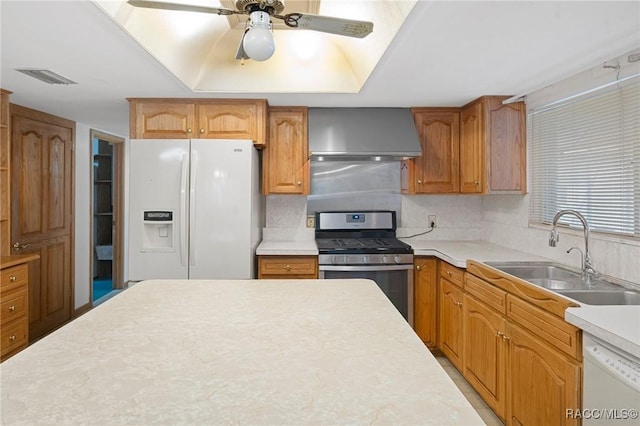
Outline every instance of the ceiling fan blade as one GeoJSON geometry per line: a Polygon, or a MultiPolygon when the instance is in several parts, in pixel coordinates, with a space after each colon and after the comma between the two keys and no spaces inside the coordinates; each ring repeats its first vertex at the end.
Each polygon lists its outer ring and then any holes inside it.
{"type": "Polygon", "coordinates": [[[135,7],[139,7],[146,8],[166,10],[185,11],[208,13],[222,15],[242,14],[246,14],[245,12],[241,11],[211,7],[191,5],[171,3],[159,1],[139,0],[128,0],[129,4],[135,7]]]}
{"type": "Polygon", "coordinates": [[[294,28],[304,29],[317,31],[358,38],[364,38],[373,31],[373,24],[372,22],[347,19],[303,13],[293,13],[282,16],[280,15],[273,15],[274,17],[282,19],[287,26],[294,28]]]}
{"type": "Polygon", "coordinates": [[[249,30],[248,26],[244,31],[240,41],[236,55],[236,60],[240,60],[249,59],[251,58],[245,53],[243,45],[244,38],[246,34],[249,30]]]}

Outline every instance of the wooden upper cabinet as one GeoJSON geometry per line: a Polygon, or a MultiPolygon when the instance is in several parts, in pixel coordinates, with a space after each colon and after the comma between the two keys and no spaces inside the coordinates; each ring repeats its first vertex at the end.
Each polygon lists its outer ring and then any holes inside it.
{"type": "Polygon", "coordinates": [[[304,195],[309,193],[309,169],[308,146],[307,107],[271,107],[269,111],[269,140],[263,155],[263,194],[297,194],[304,195]]]}
{"type": "Polygon", "coordinates": [[[462,108],[460,123],[460,192],[485,194],[498,193],[526,193],[526,114],[524,102],[501,104],[508,97],[487,96],[478,99],[462,108]]]}
{"type": "Polygon", "coordinates": [[[402,165],[402,192],[410,194],[443,193],[454,193],[459,191],[459,110],[454,108],[413,108],[412,110],[421,146],[422,153],[420,157],[404,161],[402,165]]]}
{"type": "Polygon", "coordinates": [[[266,100],[212,99],[201,100],[185,99],[130,99],[130,138],[145,139],[165,139],[188,138],[219,139],[246,139],[253,140],[256,146],[261,147],[265,146],[267,129],[266,116],[267,104],[266,100]]]}
{"type": "Polygon", "coordinates": [[[198,129],[198,137],[208,139],[246,139],[253,140],[257,145],[264,146],[266,141],[266,101],[239,101],[231,103],[203,103],[197,105],[198,129]]]}
{"type": "Polygon", "coordinates": [[[131,104],[131,138],[142,139],[163,139],[186,138],[198,137],[194,134],[195,119],[195,105],[191,103],[165,102],[137,102],[133,101],[131,104]]]}

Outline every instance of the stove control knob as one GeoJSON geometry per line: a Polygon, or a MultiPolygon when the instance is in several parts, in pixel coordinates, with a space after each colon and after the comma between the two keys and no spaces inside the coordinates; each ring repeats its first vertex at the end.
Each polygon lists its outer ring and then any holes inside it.
{"type": "Polygon", "coordinates": [[[370,263],[369,258],[369,256],[365,255],[362,258],[362,263],[366,264],[370,263]]]}
{"type": "Polygon", "coordinates": [[[383,255],[382,258],[382,262],[386,264],[387,262],[388,264],[388,257],[385,255],[383,255]]]}
{"type": "Polygon", "coordinates": [[[402,259],[401,256],[397,255],[395,257],[394,255],[394,260],[396,264],[402,263],[401,262],[402,259]]]}

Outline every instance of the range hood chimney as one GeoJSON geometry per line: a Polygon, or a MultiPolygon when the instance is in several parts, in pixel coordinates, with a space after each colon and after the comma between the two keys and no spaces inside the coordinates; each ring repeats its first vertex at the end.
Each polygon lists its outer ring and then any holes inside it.
{"type": "Polygon", "coordinates": [[[308,108],[309,151],[311,159],[317,161],[332,161],[337,160],[360,161],[385,161],[400,160],[420,156],[421,150],[416,128],[411,111],[407,108],[308,108]]]}

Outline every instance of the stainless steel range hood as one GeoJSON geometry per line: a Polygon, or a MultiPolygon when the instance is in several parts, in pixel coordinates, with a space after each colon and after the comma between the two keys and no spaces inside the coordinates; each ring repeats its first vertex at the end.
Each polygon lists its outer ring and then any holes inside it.
{"type": "Polygon", "coordinates": [[[421,150],[416,129],[411,111],[407,108],[308,108],[309,151],[311,159],[317,161],[347,160],[352,161],[385,161],[398,160],[420,156],[421,150]]]}

